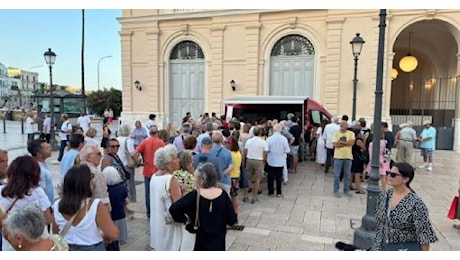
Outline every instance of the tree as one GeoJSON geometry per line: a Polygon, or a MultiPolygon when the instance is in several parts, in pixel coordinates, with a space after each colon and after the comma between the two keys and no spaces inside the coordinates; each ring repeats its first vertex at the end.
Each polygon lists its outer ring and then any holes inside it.
{"type": "Polygon", "coordinates": [[[95,91],[88,95],[87,100],[88,108],[96,114],[99,115],[103,115],[105,109],[109,108],[113,109],[114,117],[119,117],[122,109],[122,94],[121,90],[116,89],[112,88],[109,91],[105,88],[102,90],[95,91]]]}

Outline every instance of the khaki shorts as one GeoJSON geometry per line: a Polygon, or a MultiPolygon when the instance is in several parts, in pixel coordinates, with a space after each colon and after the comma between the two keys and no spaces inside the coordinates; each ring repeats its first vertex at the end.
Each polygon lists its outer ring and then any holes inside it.
{"type": "Polygon", "coordinates": [[[259,160],[247,159],[246,165],[246,169],[248,177],[251,182],[253,182],[257,180],[261,180],[263,178],[264,170],[264,162],[261,160],[259,160]]]}

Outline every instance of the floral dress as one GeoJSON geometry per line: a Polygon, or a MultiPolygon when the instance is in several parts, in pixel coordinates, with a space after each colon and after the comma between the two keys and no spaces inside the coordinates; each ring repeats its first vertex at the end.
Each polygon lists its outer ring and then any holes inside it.
{"type": "Polygon", "coordinates": [[[195,189],[195,180],[194,175],[185,170],[181,169],[177,170],[172,174],[178,179],[178,180],[181,184],[185,184],[186,188],[186,192],[184,193],[187,193],[195,189]]]}
{"type": "Polygon", "coordinates": [[[376,236],[371,250],[375,250],[379,251],[383,250],[388,240],[388,243],[400,243],[416,241],[422,244],[430,244],[436,242],[438,239],[429,219],[428,209],[420,197],[415,192],[411,192],[402,199],[397,205],[395,209],[391,209],[390,214],[390,221],[387,225],[387,196],[389,196],[390,202],[393,192],[391,188],[388,192],[381,192],[379,195],[376,208],[376,217],[377,225],[376,236]]]}

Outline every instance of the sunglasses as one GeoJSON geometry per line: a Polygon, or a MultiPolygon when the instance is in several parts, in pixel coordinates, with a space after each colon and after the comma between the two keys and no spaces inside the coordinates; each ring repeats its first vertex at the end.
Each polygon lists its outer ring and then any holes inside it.
{"type": "Polygon", "coordinates": [[[95,174],[93,173],[91,173],[91,178],[92,180],[95,176],[95,174]]]}
{"type": "Polygon", "coordinates": [[[387,170],[386,175],[391,177],[394,178],[397,176],[402,176],[402,174],[388,171],[387,170]]]}
{"type": "Polygon", "coordinates": [[[121,146],[119,145],[110,145],[111,148],[119,148],[121,146]]]}

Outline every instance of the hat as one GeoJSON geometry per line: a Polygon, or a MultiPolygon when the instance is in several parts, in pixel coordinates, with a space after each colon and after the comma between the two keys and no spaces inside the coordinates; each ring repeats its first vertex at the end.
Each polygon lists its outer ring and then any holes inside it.
{"type": "Polygon", "coordinates": [[[423,125],[427,125],[427,124],[431,125],[431,120],[424,120],[423,123],[423,125]]]}
{"type": "Polygon", "coordinates": [[[212,139],[209,137],[204,137],[201,142],[203,146],[204,145],[211,145],[212,143],[212,139]]]}

